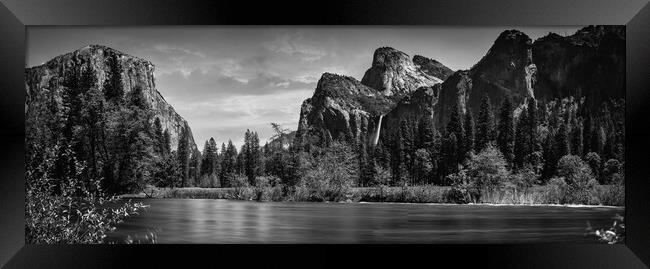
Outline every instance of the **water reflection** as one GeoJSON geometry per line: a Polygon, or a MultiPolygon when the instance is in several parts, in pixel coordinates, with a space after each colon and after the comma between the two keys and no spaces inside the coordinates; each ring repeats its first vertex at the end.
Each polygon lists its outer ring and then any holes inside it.
{"type": "Polygon", "coordinates": [[[594,239],[584,236],[587,220],[595,227],[610,226],[616,213],[623,214],[624,208],[594,208],[503,206],[397,204],[363,203],[359,204],[321,203],[283,203],[218,200],[170,199],[153,199],[142,201],[150,206],[146,211],[122,224],[107,240],[121,243],[128,237],[139,238],[155,230],[158,243],[509,243],[532,242],[582,242],[595,243],[594,239]]]}

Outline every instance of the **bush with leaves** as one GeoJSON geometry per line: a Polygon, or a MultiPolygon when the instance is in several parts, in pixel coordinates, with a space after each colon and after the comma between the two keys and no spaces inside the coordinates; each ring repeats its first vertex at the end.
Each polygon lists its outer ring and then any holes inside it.
{"type": "Polygon", "coordinates": [[[622,178],[622,173],[621,172],[622,168],[622,164],[617,160],[615,159],[609,159],[603,166],[603,183],[607,184],[611,184],[614,183],[622,178]]]}
{"type": "Polygon", "coordinates": [[[540,176],[540,175],[535,173],[535,170],[532,165],[527,165],[516,173],[511,175],[510,180],[505,184],[516,196],[518,192],[519,193],[527,193],[530,188],[534,185],[540,176]]]}
{"type": "Polygon", "coordinates": [[[181,176],[180,169],[175,152],[166,156],[162,156],[159,160],[156,161],[155,166],[153,177],[154,184],[158,187],[170,187],[172,188],[180,186],[180,182],[181,176]]]}
{"type": "Polygon", "coordinates": [[[452,187],[445,194],[446,200],[450,202],[462,204],[473,202],[477,203],[480,198],[480,190],[476,186],[473,179],[472,179],[466,174],[466,170],[462,169],[457,173],[452,174],[447,177],[447,181],[449,182],[452,187]]]}
{"type": "Polygon", "coordinates": [[[563,204],[567,203],[567,193],[569,188],[567,184],[563,178],[553,177],[555,178],[550,179],[546,186],[545,196],[548,203],[553,204],[563,204]]]}
{"type": "Polygon", "coordinates": [[[498,149],[492,144],[488,144],[482,151],[477,154],[471,154],[470,158],[466,161],[466,166],[457,173],[449,175],[447,179],[453,187],[451,191],[452,196],[457,196],[462,194],[465,198],[458,201],[462,202],[467,201],[480,202],[482,193],[491,193],[502,188],[508,181],[510,177],[510,173],[507,169],[507,163],[498,149]]]}
{"type": "Polygon", "coordinates": [[[473,155],[466,163],[467,174],[473,181],[477,188],[482,190],[485,189],[490,190],[497,189],[503,186],[503,185],[510,176],[510,173],[507,168],[507,164],[501,153],[493,144],[490,144],[477,154],[473,155]]]}
{"type": "Polygon", "coordinates": [[[602,178],[600,175],[601,169],[601,159],[598,153],[592,152],[588,152],[585,157],[585,161],[587,162],[591,169],[594,176],[598,179],[601,184],[603,183],[602,178]]]}
{"type": "MultiPolygon", "coordinates": [[[[77,175],[64,178],[54,178],[50,177],[55,161],[59,145],[51,149],[45,150],[43,160],[36,168],[26,171],[25,226],[26,242],[30,244],[57,244],[61,243],[76,244],[82,244],[103,243],[107,233],[114,230],[116,225],[145,207],[142,203],[124,202],[114,196],[107,196],[102,188],[100,179],[81,180],[81,175],[86,168],[73,157],[75,163],[77,175]]],[[[69,147],[62,151],[64,155],[72,155],[72,151],[69,147]]]]}
{"type": "Polygon", "coordinates": [[[319,150],[311,160],[299,187],[304,188],[307,192],[307,200],[322,201],[327,200],[336,201],[345,200],[350,192],[352,186],[356,184],[355,179],[357,178],[358,166],[357,157],[347,144],[339,142],[333,142],[329,147],[319,150]]]}
{"type": "Polygon", "coordinates": [[[568,189],[566,195],[566,203],[583,204],[598,204],[596,192],[598,184],[593,175],[589,166],[577,156],[573,155],[566,155],[560,159],[557,166],[558,176],[564,179],[568,186],[568,189]]]}

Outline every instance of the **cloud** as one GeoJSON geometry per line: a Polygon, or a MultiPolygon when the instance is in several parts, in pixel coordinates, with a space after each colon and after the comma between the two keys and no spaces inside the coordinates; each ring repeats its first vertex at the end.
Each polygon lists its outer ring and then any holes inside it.
{"type": "Polygon", "coordinates": [[[270,41],[264,42],[263,45],[267,50],[281,54],[285,54],[308,62],[320,60],[328,55],[328,52],[323,48],[316,45],[317,43],[307,39],[302,31],[285,33],[270,41]]]}
{"type": "Polygon", "coordinates": [[[186,73],[181,70],[168,73],[157,76],[157,84],[166,87],[169,91],[164,89],[160,89],[166,96],[168,95],[178,99],[189,100],[201,100],[206,98],[221,97],[220,98],[237,95],[265,95],[274,94],[282,92],[311,90],[315,89],[316,83],[284,78],[279,76],[267,73],[258,73],[249,78],[235,76],[226,74],[222,69],[215,69],[205,70],[195,69],[186,73]]]}

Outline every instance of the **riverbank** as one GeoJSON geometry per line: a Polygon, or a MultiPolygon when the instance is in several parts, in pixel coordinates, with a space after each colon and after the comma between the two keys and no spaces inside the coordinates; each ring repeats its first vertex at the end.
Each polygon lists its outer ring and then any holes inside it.
{"type": "MultiPolygon", "coordinates": [[[[120,196],[124,198],[133,198],[216,199],[266,201],[322,202],[326,201],[341,202],[373,202],[396,203],[420,203],[453,204],[457,202],[448,194],[451,187],[445,186],[426,185],[422,186],[396,187],[383,186],[379,187],[355,187],[336,195],[299,189],[291,193],[285,194],[280,186],[272,187],[208,188],[189,187],[183,188],[158,188],[152,187],[138,194],[129,194],[120,196]]],[[[552,189],[547,186],[534,186],[523,192],[501,190],[483,194],[480,204],[489,205],[535,205],[546,206],[550,205],[573,206],[612,206],[617,207],[624,206],[624,199],[617,200],[609,198],[614,186],[602,185],[594,195],[596,197],[595,202],[588,205],[565,205],[558,203],[552,189]]]]}

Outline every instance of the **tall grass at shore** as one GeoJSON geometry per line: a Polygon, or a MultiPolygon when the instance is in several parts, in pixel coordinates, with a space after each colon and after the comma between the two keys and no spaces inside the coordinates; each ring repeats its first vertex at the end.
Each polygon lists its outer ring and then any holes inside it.
{"type": "MultiPolygon", "coordinates": [[[[293,190],[285,190],[280,184],[273,187],[255,187],[219,188],[156,188],[150,198],[201,199],[222,199],[260,201],[328,202],[386,202],[409,203],[459,203],[451,194],[452,188],[445,186],[426,185],[422,186],[394,187],[383,186],[350,188],[339,193],[332,190],[324,190],[320,193],[302,188],[297,188],[293,190]]],[[[516,191],[512,189],[504,189],[492,191],[483,191],[479,203],[496,204],[530,205],[551,204],[569,204],[557,199],[558,191],[552,186],[542,186],[536,185],[524,191],[516,191]]],[[[622,188],[617,185],[601,185],[593,195],[590,205],[624,206],[624,200],[621,196],[622,188]]]]}

